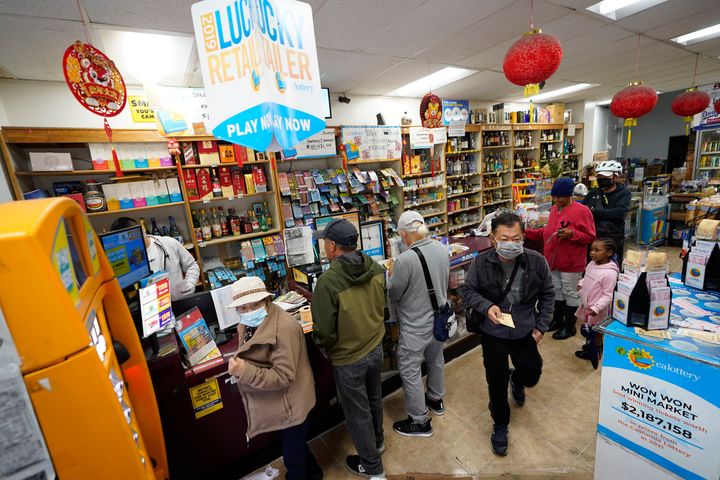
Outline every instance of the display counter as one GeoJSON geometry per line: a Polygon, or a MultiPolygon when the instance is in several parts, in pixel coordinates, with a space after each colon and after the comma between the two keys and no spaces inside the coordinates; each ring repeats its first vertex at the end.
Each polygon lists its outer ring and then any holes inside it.
{"type": "MultiPolygon", "coordinates": [[[[176,335],[170,335],[159,338],[159,354],[149,358],[148,363],[156,394],[166,440],[170,471],[172,479],[221,478],[235,479],[281,456],[279,437],[276,433],[263,434],[247,442],[245,437],[246,417],[243,403],[238,389],[229,383],[228,362],[239,346],[237,336],[219,347],[222,357],[191,368],[185,368],[176,335]]],[[[342,421],[342,414],[337,402],[331,364],[321,353],[309,334],[305,335],[311,365],[315,378],[317,403],[311,414],[311,436],[322,433],[342,421]]],[[[491,247],[489,239],[485,237],[468,237],[451,241],[467,245],[470,249],[451,258],[451,269],[466,267],[479,252],[491,247]]],[[[448,343],[445,353],[447,362],[480,344],[476,335],[457,333],[458,338],[448,343]]],[[[388,371],[383,377],[383,393],[387,394],[399,388],[401,383],[396,371],[388,371]]],[[[312,299],[311,292],[289,279],[290,288],[312,299]]]]}
{"type": "Polygon", "coordinates": [[[605,332],[595,469],[595,478],[720,478],[720,364],[720,345],[698,337],[693,331],[678,327],[684,322],[699,320],[712,323],[720,329],[720,293],[706,292],[683,286],[675,276],[670,282],[672,289],[671,328],[658,334],[625,326],[614,320],[605,332]]]}

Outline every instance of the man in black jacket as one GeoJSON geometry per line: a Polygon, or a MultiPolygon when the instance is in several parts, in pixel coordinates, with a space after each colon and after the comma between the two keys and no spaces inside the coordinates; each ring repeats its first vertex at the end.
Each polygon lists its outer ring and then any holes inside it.
{"type": "Polygon", "coordinates": [[[630,208],[632,193],[623,185],[617,183],[617,179],[622,173],[622,165],[616,161],[607,161],[599,164],[596,169],[596,175],[598,187],[590,190],[582,203],[592,211],[596,226],[596,233],[598,238],[606,237],[615,240],[618,246],[616,253],[619,266],[622,266],[623,252],[625,233],[625,217],[630,208]]]}
{"type": "Polygon", "coordinates": [[[553,314],[554,302],[554,290],[551,273],[545,258],[538,253],[523,248],[523,223],[519,216],[511,212],[505,212],[492,219],[492,242],[495,248],[479,254],[469,268],[463,294],[465,306],[473,309],[473,314],[479,323],[486,379],[489,387],[490,409],[494,424],[491,440],[492,450],[499,455],[506,455],[508,450],[508,426],[510,418],[510,408],[508,402],[508,382],[511,388],[511,396],[516,406],[521,407],[525,401],[525,388],[538,384],[542,368],[542,359],[537,347],[541,342],[553,314]],[[512,359],[513,369],[509,369],[508,356],[512,359]]]}

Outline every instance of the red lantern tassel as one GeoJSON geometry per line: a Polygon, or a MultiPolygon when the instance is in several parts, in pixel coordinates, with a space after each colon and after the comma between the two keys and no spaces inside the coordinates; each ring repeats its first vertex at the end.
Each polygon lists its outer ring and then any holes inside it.
{"type": "Polygon", "coordinates": [[[116,174],[116,177],[122,177],[123,173],[120,167],[120,163],[116,152],[113,144],[112,143],[112,130],[107,119],[108,118],[104,118],[104,129],[109,141],[111,145],[111,150],[113,161],[114,166],[116,174]]]}

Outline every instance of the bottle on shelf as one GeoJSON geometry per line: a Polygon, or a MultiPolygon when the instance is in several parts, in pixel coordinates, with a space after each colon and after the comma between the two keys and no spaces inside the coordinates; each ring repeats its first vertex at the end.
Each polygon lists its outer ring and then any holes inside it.
{"type": "Polygon", "coordinates": [[[152,228],[150,233],[152,234],[150,235],[161,236],[161,232],[157,225],[156,221],[154,217],[151,217],[151,224],[152,228]]]}
{"type": "Polygon", "coordinates": [[[169,216],[170,227],[169,232],[170,236],[176,239],[180,244],[184,244],[184,240],[180,231],[177,226],[176,222],[173,216],[169,216]]]}
{"type": "Polygon", "coordinates": [[[100,183],[95,180],[88,180],[86,183],[86,189],[84,197],[86,208],[89,213],[100,212],[107,210],[106,200],[104,195],[101,190],[100,183]]]}
{"type": "Polygon", "coordinates": [[[243,216],[241,219],[242,233],[245,234],[249,234],[253,233],[252,226],[252,224],[248,217],[243,216]]]}
{"type": "Polygon", "coordinates": [[[222,206],[218,206],[218,218],[220,222],[223,237],[230,235],[230,232],[226,216],[225,215],[222,206]]]}
{"type": "Polygon", "coordinates": [[[221,223],[216,212],[215,208],[210,208],[210,220],[212,231],[212,236],[215,238],[222,238],[222,230],[221,223]]]}
{"type": "Polygon", "coordinates": [[[139,219],[139,223],[142,229],[142,230],[145,234],[149,234],[150,233],[146,224],[144,217],[142,217],[139,219]]]}
{"type": "Polygon", "coordinates": [[[258,219],[259,229],[260,231],[264,232],[268,231],[268,228],[266,219],[264,214],[260,214],[256,216],[259,218],[258,219]]]}
{"type": "Polygon", "coordinates": [[[255,215],[254,211],[251,208],[248,212],[248,218],[251,225],[251,229],[252,233],[254,233],[260,231],[260,226],[258,220],[255,215]]]}
{"type": "Polygon", "coordinates": [[[273,221],[271,213],[267,204],[267,202],[263,202],[263,209],[266,222],[268,229],[269,230],[273,229],[273,221]]]}
{"type": "Polygon", "coordinates": [[[240,217],[237,216],[235,209],[228,209],[229,216],[228,214],[228,221],[231,233],[234,236],[241,236],[242,232],[240,217]]]}
{"type": "Polygon", "coordinates": [[[201,224],[196,212],[192,210],[192,217],[193,231],[195,238],[196,242],[203,242],[203,233],[201,224]]]}
{"type": "Polygon", "coordinates": [[[165,225],[163,225],[162,228],[162,236],[167,237],[171,236],[170,235],[168,227],[165,225]]]}
{"type": "Polygon", "coordinates": [[[203,240],[206,241],[211,240],[213,236],[212,226],[208,218],[204,209],[201,209],[200,212],[201,217],[200,219],[202,231],[203,240]]]}
{"type": "Polygon", "coordinates": [[[214,198],[220,198],[223,196],[221,183],[219,175],[217,169],[211,169],[212,173],[212,193],[214,198]]]}

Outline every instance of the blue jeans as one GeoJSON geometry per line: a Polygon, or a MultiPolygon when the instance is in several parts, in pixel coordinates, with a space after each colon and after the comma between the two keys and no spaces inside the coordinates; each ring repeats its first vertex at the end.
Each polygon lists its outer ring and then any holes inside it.
{"type": "Polygon", "coordinates": [[[347,429],[360,458],[361,464],[369,475],[378,475],[384,473],[384,469],[378,448],[384,441],[383,426],[383,412],[381,382],[381,372],[383,361],[382,345],[380,344],[365,357],[354,364],[333,367],[333,374],[337,389],[339,399],[345,415],[347,429]]]}
{"type": "Polygon", "coordinates": [[[321,478],[322,470],[317,463],[312,453],[307,445],[307,437],[309,425],[309,415],[304,422],[298,425],[279,431],[282,446],[283,462],[287,471],[286,480],[305,480],[308,478],[321,478]]]}

